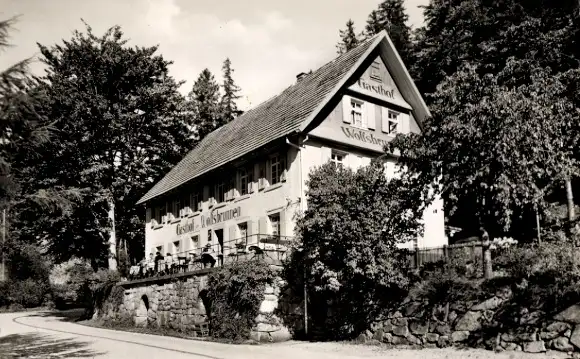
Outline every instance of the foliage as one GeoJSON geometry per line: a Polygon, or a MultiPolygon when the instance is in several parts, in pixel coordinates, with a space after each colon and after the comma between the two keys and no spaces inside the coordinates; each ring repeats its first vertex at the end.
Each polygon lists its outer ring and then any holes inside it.
{"type": "Polygon", "coordinates": [[[211,333],[213,337],[235,340],[241,340],[248,339],[251,331],[256,324],[260,306],[265,297],[265,291],[266,285],[273,285],[275,274],[267,263],[260,261],[248,261],[220,268],[210,274],[208,278],[208,289],[207,298],[210,302],[208,313],[210,319],[211,333]]]}
{"type": "Polygon", "coordinates": [[[425,122],[424,130],[420,135],[400,136],[387,147],[387,151],[399,151],[401,155],[400,162],[409,168],[408,175],[415,185],[427,189],[436,179],[439,185],[431,195],[444,195],[450,214],[461,208],[461,215],[471,221],[474,226],[483,226],[492,237],[509,231],[514,220],[546,206],[546,194],[560,182],[561,174],[576,165],[565,136],[568,131],[576,131],[578,111],[571,102],[561,95],[565,90],[562,78],[532,63],[510,60],[505,69],[496,75],[481,73],[480,68],[469,65],[444,81],[434,98],[433,108],[434,116],[425,122]],[[523,66],[529,67],[530,83],[510,88],[503,82],[523,66]]]}
{"type": "Polygon", "coordinates": [[[121,303],[122,299],[123,288],[116,285],[120,280],[120,276],[117,271],[103,270],[99,270],[98,272],[94,273],[89,277],[85,279],[81,287],[80,287],[78,296],[84,299],[85,313],[84,318],[91,318],[95,312],[103,312],[111,309],[116,310],[121,303]]]}
{"type": "Polygon", "coordinates": [[[208,69],[204,69],[200,74],[188,96],[188,103],[194,117],[194,123],[197,139],[201,140],[221,125],[219,91],[219,86],[216,82],[213,75],[208,69]]]}
{"type": "Polygon", "coordinates": [[[221,116],[222,125],[228,123],[241,114],[241,112],[238,108],[236,102],[240,97],[239,92],[241,91],[240,87],[236,85],[232,76],[233,70],[231,67],[231,61],[227,57],[222,66],[224,80],[222,85],[223,95],[220,102],[221,112],[221,116]]]}
{"type": "Polygon", "coordinates": [[[21,306],[24,308],[31,308],[38,307],[44,304],[50,291],[48,283],[44,281],[37,279],[28,278],[23,280],[9,280],[0,284],[0,306],[2,307],[16,305],[21,306]]]}
{"type": "Polygon", "coordinates": [[[354,26],[354,22],[350,18],[346,24],[346,28],[339,31],[340,37],[340,42],[336,46],[337,48],[337,52],[339,55],[349,51],[354,48],[358,46],[361,41],[358,37],[355,31],[354,26]]]}
{"type": "Polygon", "coordinates": [[[548,65],[559,72],[554,61],[559,62],[558,66],[575,57],[578,52],[576,33],[577,29],[577,2],[569,0],[558,2],[512,0],[499,2],[476,0],[458,1],[432,0],[424,9],[425,26],[420,29],[415,54],[416,61],[413,65],[412,72],[420,90],[426,94],[434,93],[437,87],[447,76],[451,76],[466,62],[476,62],[490,71],[496,72],[501,70],[510,57],[522,58],[531,57],[543,62],[542,66],[548,65]]]}
{"type": "Polygon", "coordinates": [[[120,243],[125,243],[134,260],[142,255],[144,212],[136,203],[149,187],[171,168],[192,145],[184,109],[184,100],[178,90],[180,84],[167,74],[170,63],[157,53],[157,47],[128,47],[120,27],[113,27],[98,37],[88,25],[85,33],[76,31],[71,39],[51,47],[39,45],[47,71],[36,87],[45,97],[36,110],[48,118],[58,135],[27,161],[28,167],[35,169],[26,185],[33,188],[39,184],[56,183],[67,188],[80,188],[85,191],[76,201],[74,210],[55,220],[42,221],[31,211],[27,223],[30,238],[47,240],[48,249],[59,263],[73,257],[90,259],[95,270],[106,265],[111,224],[108,213],[114,211],[114,222],[120,243]]]}
{"type": "Polygon", "coordinates": [[[405,11],[404,0],[384,0],[378,6],[377,10],[373,10],[369,15],[365,29],[365,35],[367,39],[377,34],[382,30],[386,30],[396,49],[402,58],[405,64],[410,65],[411,61],[411,51],[412,47],[411,38],[411,29],[407,24],[409,17],[405,11]]]}
{"type": "Polygon", "coordinates": [[[300,245],[293,253],[284,272],[284,278],[289,284],[284,292],[295,293],[298,301],[304,296],[291,283],[305,277],[309,301],[309,321],[313,327],[324,328],[328,339],[349,338],[365,329],[369,320],[373,319],[387,307],[408,284],[408,279],[404,271],[404,260],[397,250],[397,244],[413,240],[420,231],[421,205],[421,193],[410,187],[404,178],[386,179],[383,162],[375,161],[370,165],[355,171],[328,163],[310,173],[308,184],[308,209],[297,222],[297,235],[300,245]]]}

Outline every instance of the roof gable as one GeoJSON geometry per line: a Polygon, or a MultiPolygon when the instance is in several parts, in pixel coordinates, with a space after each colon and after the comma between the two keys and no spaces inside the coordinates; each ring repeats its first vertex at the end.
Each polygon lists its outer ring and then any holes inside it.
{"type": "MultiPolygon", "coordinates": [[[[392,46],[391,50],[381,51],[384,60],[383,51],[391,56],[396,55],[402,67],[406,71],[387,34],[384,31],[374,37],[309,74],[283,92],[252,109],[225,125],[209,134],[141,198],[137,203],[143,203],[167,192],[269,143],[292,133],[301,132],[314,120],[324,106],[344,87],[346,83],[377,46],[392,46]]],[[[398,82],[394,75],[394,80],[398,82]]]]}

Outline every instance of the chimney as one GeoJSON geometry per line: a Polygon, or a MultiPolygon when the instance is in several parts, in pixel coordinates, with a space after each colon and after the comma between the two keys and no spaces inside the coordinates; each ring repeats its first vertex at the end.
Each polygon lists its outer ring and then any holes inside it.
{"type": "Polygon", "coordinates": [[[307,76],[308,74],[304,72],[299,73],[296,77],[298,83],[299,82],[303,79],[303,78],[307,76]]]}

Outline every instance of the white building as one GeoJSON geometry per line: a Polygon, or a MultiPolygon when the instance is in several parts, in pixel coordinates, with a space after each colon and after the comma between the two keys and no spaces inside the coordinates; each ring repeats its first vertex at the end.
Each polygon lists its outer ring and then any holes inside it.
{"type": "MultiPolygon", "coordinates": [[[[296,83],[279,94],[213,132],[204,139],[138,202],[146,204],[147,211],[145,251],[147,256],[158,251],[163,254],[199,251],[209,243],[222,253],[231,250],[233,241],[243,240],[249,243],[259,243],[263,237],[293,236],[294,223],[293,216],[296,211],[305,208],[305,183],[311,168],[332,160],[354,168],[370,163],[371,159],[383,153],[383,145],[393,139],[396,133],[421,132],[423,119],[429,116],[428,109],[386,32],[383,32],[311,73],[298,75],[296,83]]],[[[417,240],[418,247],[432,247],[447,244],[444,228],[443,203],[439,199],[424,212],[425,234],[417,240]]],[[[396,159],[391,158],[387,164],[387,176],[394,176],[396,159]]]]}

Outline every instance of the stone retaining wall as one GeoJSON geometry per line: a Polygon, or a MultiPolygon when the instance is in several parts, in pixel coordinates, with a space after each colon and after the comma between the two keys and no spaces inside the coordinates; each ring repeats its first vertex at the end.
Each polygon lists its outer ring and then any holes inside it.
{"type": "Polygon", "coordinates": [[[545,352],[549,349],[570,353],[580,351],[580,305],[574,305],[555,315],[548,315],[541,311],[536,311],[520,308],[509,325],[500,322],[502,313],[498,313],[502,307],[511,297],[511,291],[505,288],[489,299],[473,303],[452,303],[427,310],[424,302],[408,300],[395,312],[387,316],[385,320],[375,322],[370,329],[360,335],[359,340],[363,342],[377,341],[396,346],[440,347],[455,346],[479,347],[497,351],[511,350],[535,353],[545,352]]]}
{"type": "MultiPolygon", "coordinates": [[[[168,278],[143,280],[122,283],[118,285],[124,292],[119,304],[112,305],[108,303],[101,312],[95,311],[94,317],[112,321],[132,321],[135,326],[143,326],[161,328],[168,328],[190,334],[192,336],[209,336],[209,321],[204,300],[204,295],[207,285],[208,270],[204,270],[197,273],[190,273],[186,275],[175,275],[168,278]]],[[[278,304],[279,286],[266,288],[265,298],[260,307],[260,313],[257,319],[257,324],[251,335],[251,339],[258,341],[281,341],[290,339],[290,334],[273,313],[278,304]]]]}

